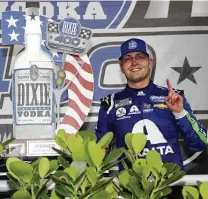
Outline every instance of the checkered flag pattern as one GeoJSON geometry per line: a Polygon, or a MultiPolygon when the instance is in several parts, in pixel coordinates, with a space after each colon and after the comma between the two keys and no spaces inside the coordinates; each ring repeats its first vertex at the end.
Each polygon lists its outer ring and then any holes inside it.
{"type": "Polygon", "coordinates": [[[58,23],[49,23],[48,26],[48,31],[51,32],[58,33],[58,23]]]}
{"type": "Polygon", "coordinates": [[[81,31],[79,37],[79,38],[88,39],[89,40],[92,34],[92,31],[89,29],[81,29],[81,31]]]}

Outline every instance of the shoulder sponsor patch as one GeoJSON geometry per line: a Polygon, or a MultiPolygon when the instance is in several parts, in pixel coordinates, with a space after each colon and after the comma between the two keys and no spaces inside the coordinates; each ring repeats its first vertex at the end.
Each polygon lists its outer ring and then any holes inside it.
{"type": "Polygon", "coordinates": [[[115,108],[123,107],[124,106],[131,105],[132,103],[132,98],[126,98],[126,99],[115,101],[115,108]]]}

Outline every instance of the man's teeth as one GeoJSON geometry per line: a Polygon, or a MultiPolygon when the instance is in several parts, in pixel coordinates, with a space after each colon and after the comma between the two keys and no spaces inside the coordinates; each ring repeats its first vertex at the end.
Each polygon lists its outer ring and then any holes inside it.
{"type": "Polygon", "coordinates": [[[140,71],[142,69],[138,68],[134,68],[136,69],[131,69],[132,72],[140,71]]]}

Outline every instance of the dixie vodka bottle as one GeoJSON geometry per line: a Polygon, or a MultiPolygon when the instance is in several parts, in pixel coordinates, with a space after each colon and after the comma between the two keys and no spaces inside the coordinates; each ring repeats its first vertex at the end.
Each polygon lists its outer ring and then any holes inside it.
{"type": "Polygon", "coordinates": [[[47,54],[41,49],[41,44],[42,38],[40,22],[39,11],[39,2],[26,2],[26,16],[25,39],[25,50],[17,56],[13,66],[12,83],[13,93],[12,91],[13,108],[13,112],[14,124],[13,122],[14,137],[17,139],[29,139],[52,138],[55,132],[55,125],[54,102],[55,104],[53,89],[54,91],[54,65],[51,57],[47,54]]]}

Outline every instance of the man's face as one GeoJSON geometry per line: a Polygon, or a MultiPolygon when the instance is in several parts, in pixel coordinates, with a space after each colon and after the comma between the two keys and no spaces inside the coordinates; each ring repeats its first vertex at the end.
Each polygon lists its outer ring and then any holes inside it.
{"type": "Polygon", "coordinates": [[[139,52],[130,52],[122,57],[120,64],[121,71],[123,72],[126,77],[128,82],[140,82],[149,78],[150,70],[152,66],[152,59],[149,58],[145,53],[139,52]]]}

